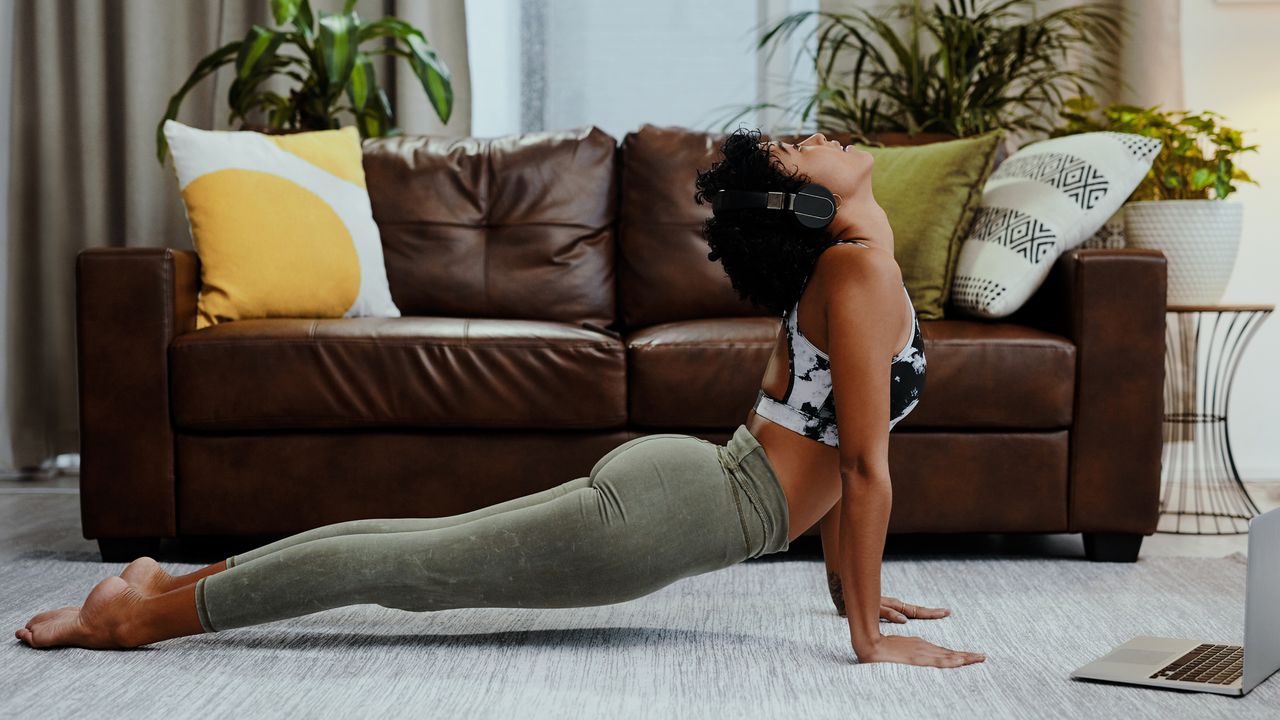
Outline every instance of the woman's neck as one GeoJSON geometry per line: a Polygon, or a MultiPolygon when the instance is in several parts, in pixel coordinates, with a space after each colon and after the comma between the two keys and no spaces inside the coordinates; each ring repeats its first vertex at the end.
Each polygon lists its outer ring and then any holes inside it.
{"type": "Polygon", "coordinates": [[[868,245],[893,252],[893,234],[886,214],[876,201],[872,192],[870,182],[859,184],[856,191],[847,197],[842,197],[836,215],[833,236],[837,239],[854,239],[862,241],[868,245]]]}

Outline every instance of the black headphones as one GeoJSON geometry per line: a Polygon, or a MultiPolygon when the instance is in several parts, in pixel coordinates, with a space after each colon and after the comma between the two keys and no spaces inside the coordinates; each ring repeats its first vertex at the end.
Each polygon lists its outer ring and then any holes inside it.
{"type": "Polygon", "coordinates": [[[833,194],[825,187],[816,183],[809,183],[800,188],[796,193],[720,190],[712,199],[713,213],[718,215],[721,211],[760,208],[788,211],[801,226],[811,229],[820,229],[828,226],[835,216],[836,206],[833,194]]]}

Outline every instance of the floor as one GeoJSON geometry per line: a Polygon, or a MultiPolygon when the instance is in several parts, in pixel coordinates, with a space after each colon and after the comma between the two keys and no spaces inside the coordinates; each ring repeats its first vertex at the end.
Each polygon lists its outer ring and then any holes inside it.
{"type": "MultiPolygon", "coordinates": [[[[40,477],[0,477],[0,561],[31,552],[97,553],[96,542],[81,537],[79,510],[78,479],[74,474],[40,477]]],[[[890,535],[886,543],[886,556],[924,554],[936,555],[967,554],[1057,557],[1083,557],[1083,549],[1080,534],[1044,534],[890,535]]],[[[1220,557],[1235,552],[1247,553],[1247,534],[1194,536],[1158,532],[1144,539],[1139,555],[1220,557]]],[[[240,552],[254,545],[165,541],[159,559],[177,562],[217,562],[231,552],[240,552]]],[[[1247,489],[1262,512],[1280,507],[1280,481],[1245,482],[1247,489]]],[[[789,551],[802,555],[821,554],[816,536],[799,538],[789,551]]],[[[1160,527],[1173,527],[1162,520],[1160,527]]]]}

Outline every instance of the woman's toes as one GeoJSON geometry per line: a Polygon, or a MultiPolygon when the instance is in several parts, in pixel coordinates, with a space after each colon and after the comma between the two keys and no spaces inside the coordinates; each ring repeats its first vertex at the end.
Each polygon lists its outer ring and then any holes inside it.
{"type": "Polygon", "coordinates": [[[44,619],[33,623],[30,628],[26,630],[27,637],[25,641],[32,647],[41,648],[62,645],[80,645],[84,635],[79,624],[79,610],[75,608],[65,608],[60,610],[44,613],[44,619]]]}
{"type": "Polygon", "coordinates": [[[68,610],[74,610],[78,612],[79,608],[75,606],[67,606],[65,607],[40,613],[31,618],[27,623],[25,628],[30,630],[34,624],[41,622],[58,614],[63,613],[68,610]]]}
{"type": "Polygon", "coordinates": [[[39,648],[70,646],[100,649],[133,647],[130,637],[130,622],[137,604],[145,599],[141,594],[118,576],[111,576],[96,584],[81,608],[69,607],[43,613],[32,620],[27,627],[18,631],[18,637],[32,647],[39,648]]]}

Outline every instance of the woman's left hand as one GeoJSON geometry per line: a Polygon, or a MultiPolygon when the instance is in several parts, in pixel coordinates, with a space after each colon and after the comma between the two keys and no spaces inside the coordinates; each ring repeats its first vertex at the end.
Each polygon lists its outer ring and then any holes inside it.
{"type": "Polygon", "coordinates": [[[907,603],[891,596],[881,596],[880,618],[898,623],[906,623],[908,618],[915,619],[935,619],[948,616],[951,612],[946,608],[933,608],[907,603]]]}

